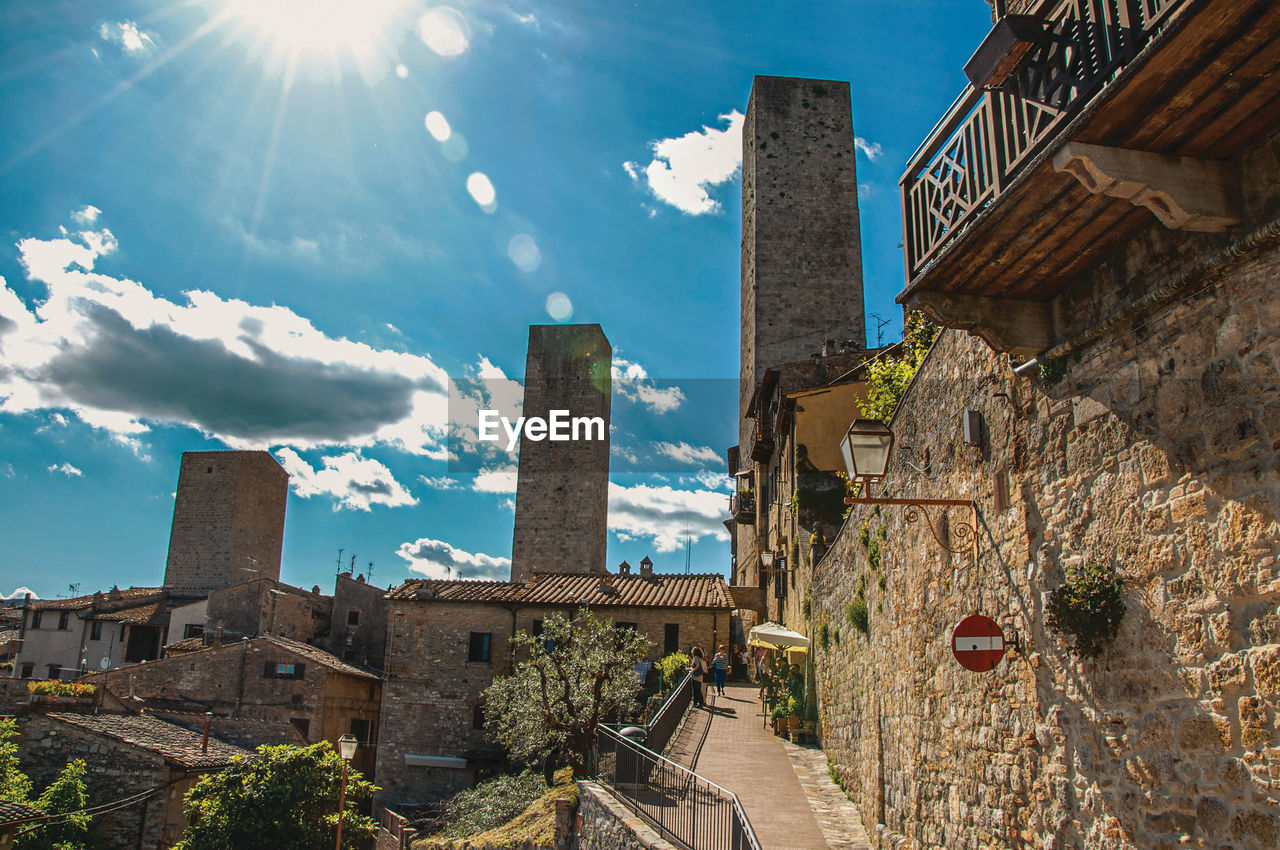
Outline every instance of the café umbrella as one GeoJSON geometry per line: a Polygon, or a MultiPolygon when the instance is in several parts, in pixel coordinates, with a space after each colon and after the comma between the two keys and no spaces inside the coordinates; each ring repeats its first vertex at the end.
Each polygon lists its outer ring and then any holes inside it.
{"type": "Polygon", "coordinates": [[[775,622],[767,622],[750,629],[748,643],[753,646],[758,646],[763,648],[790,651],[807,651],[810,644],[810,639],[775,622]]]}

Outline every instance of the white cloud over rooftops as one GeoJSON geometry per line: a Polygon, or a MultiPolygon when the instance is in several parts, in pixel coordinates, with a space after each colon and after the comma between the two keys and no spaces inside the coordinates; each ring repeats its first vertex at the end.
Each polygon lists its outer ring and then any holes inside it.
{"type": "Polygon", "coordinates": [[[509,580],[511,562],[509,558],[466,552],[444,541],[423,537],[414,541],[402,543],[396,553],[408,563],[408,570],[432,579],[455,578],[509,580]]]}
{"type": "Polygon", "coordinates": [[[0,277],[0,411],[14,414],[50,410],[70,411],[87,423],[128,441],[158,423],[190,426],[235,448],[360,446],[386,445],[411,453],[444,459],[443,442],[447,417],[447,374],[428,357],[385,349],[326,333],[285,305],[257,305],[204,290],[187,290],[184,303],[161,298],[137,281],[94,272],[95,263],[117,250],[117,240],[103,227],[45,240],[30,238],[18,242],[19,259],[29,279],[45,285],[48,297],[29,308],[0,277]]]}
{"type": "Polygon", "coordinates": [[[730,538],[722,523],[728,517],[726,493],[709,490],[688,490],[644,484],[625,486],[611,482],[609,488],[608,526],[624,542],[639,539],[651,540],[656,551],[660,553],[676,551],[682,547],[687,535],[695,542],[705,537],[726,541],[730,538]]]}
{"type": "Polygon", "coordinates": [[[282,448],[277,453],[277,458],[290,477],[289,482],[294,492],[301,497],[326,496],[333,499],[335,511],[342,509],[370,511],[373,506],[398,507],[415,505],[419,502],[407,489],[396,480],[389,468],[379,461],[353,452],[321,458],[322,468],[313,467],[290,448],[282,448]]]}
{"type": "Polygon", "coordinates": [[[623,168],[634,181],[644,183],[657,199],[691,216],[720,212],[721,204],[709,195],[709,189],[730,181],[741,168],[743,114],[735,109],[718,117],[718,121],[726,125],[722,128],[707,126],[680,136],[649,142],[653,158],[646,166],[634,161],[623,162],[623,168]]]}

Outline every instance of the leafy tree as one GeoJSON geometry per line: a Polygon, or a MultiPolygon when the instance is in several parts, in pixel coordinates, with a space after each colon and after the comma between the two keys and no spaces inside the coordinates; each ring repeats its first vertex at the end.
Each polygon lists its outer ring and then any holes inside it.
{"type": "Polygon", "coordinates": [[[18,732],[16,719],[10,718],[0,719],[0,800],[11,802],[27,803],[32,787],[31,781],[22,771],[19,764],[18,747],[15,741],[18,732]]]}
{"type": "MultiPolygon", "coordinates": [[[[257,757],[238,757],[221,773],[205,775],[185,797],[185,809],[190,825],[174,850],[237,850],[269,844],[273,850],[312,850],[334,846],[336,838],[337,807],[342,774],[342,760],[327,741],[304,747],[262,745],[257,750],[257,757]]],[[[354,770],[348,776],[342,838],[344,848],[355,850],[375,835],[376,823],[356,810],[359,801],[369,798],[377,788],[354,770]]]]}
{"type": "Polygon", "coordinates": [[[45,790],[33,805],[54,819],[48,824],[21,835],[15,845],[18,850],[86,850],[89,846],[91,816],[82,812],[90,805],[85,778],[87,767],[83,760],[76,760],[67,764],[56,779],[45,790]]]}
{"type": "Polygon", "coordinates": [[[632,667],[643,659],[650,641],[632,629],[618,629],[594,617],[584,606],[570,619],[559,613],[544,620],[542,633],[537,638],[521,631],[512,638],[512,647],[517,656],[527,653],[510,676],[497,679],[485,693],[486,726],[514,757],[532,760],[556,751],[565,755],[576,777],[585,775],[598,724],[633,706],[640,686],[632,667]]]}
{"type": "Polygon", "coordinates": [[[929,322],[921,313],[913,311],[906,315],[901,353],[897,356],[883,357],[867,364],[868,398],[857,403],[863,416],[889,424],[900,401],[923,361],[939,331],[938,327],[929,322]]]}

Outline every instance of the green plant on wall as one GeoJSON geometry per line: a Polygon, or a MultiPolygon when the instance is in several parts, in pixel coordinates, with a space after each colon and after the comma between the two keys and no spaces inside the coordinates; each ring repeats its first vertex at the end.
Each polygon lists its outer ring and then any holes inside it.
{"type": "Polygon", "coordinates": [[[806,590],[806,594],[802,602],[801,611],[803,617],[807,622],[810,618],[811,614],[811,606],[812,606],[810,593],[806,590]]]}
{"type": "Polygon", "coordinates": [[[1046,606],[1046,620],[1049,627],[1062,636],[1070,639],[1072,652],[1079,658],[1096,658],[1117,635],[1126,607],[1123,597],[1123,580],[1112,568],[1095,563],[1067,567],[1064,583],[1050,593],[1046,606]]]}
{"type": "Polygon", "coordinates": [[[861,595],[854,600],[846,605],[846,615],[852,627],[865,635],[869,635],[869,614],[867,605],[865,600],[861,595]]]}
{"type": "Polygon", "coordinates": [[[830,638],[831,638],[829,625],[825,620],[819,625],[817,634],[818,644],[821,650],[826,651],[830,648],[830,638]]]}
{"type": "Polygon", "coordinates": [[[904,393],[914,377],[939,331],[938,327],[930,322],[920,312],[912,311],[907,314],[901,351],[899,355],[880,358],[867,364],[867,378],[868,390],[866,400],[858,402],[861,415],[889,424],[904,393]]]}
{"type": "Polygon", "coordinates": [[[789,568],[794,569],[799,566],[799,545],[798,538],[793,537],[790,542],[788,548],[788,564],[789,568]]]}
{"type": "Polygon", "coordinates": [[[1052,386],[1058,383],[1065,375],[1067,362],[1062,358],[1055,358],[1042,361],[1039,367],[1039,372],[1041,380],[1045,386],[1052,386]]]}

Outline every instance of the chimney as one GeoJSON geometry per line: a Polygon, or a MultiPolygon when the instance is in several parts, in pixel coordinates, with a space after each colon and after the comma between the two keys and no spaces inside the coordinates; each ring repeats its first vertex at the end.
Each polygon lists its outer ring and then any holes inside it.
{"type": "Polygon", "coordinates": [[[652,576],[653,572],[653,562],[647,555],[640,561],[640,576],[652,576]]]}
{"type": "Polygon", "coordinates": [[[625,560],[619,564],[619,575],[631,575],[631,565],[625,560]]]}

